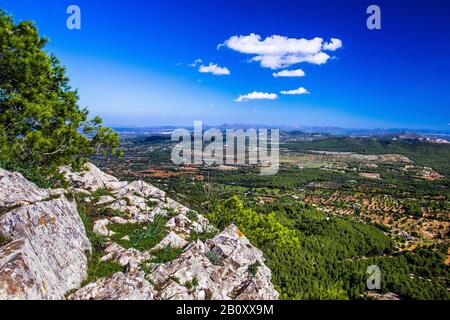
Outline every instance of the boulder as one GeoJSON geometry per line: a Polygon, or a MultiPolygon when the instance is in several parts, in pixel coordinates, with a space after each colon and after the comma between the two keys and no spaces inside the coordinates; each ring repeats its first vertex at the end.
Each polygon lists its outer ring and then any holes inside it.
{"type": "Polygon", "coordinates": [[[123,197],[128,195],[133,196],[131,195],[138,196],[144,198],[152,198],[161,199],[165,197],[165,192],[141,180],[137,180],[139,181],[134,181],[129,183],[122,188],[114,191],[117,196],[123,197]]]}
{"type": "Polygon", "coordinates": [[[10,207],[42,201],[50,196],[48,192],[44,189],[40,189],[33,183],[29,181],[25,178],[20,173],[14,172],[10,172],[1,168],[0,169],[0,207],[10,207]]]}
{"type": "Polygon", "coordinates": [[[71,182],[73,187],[76,188],[86,189],[89,191],[95,191],[98,189],[107,188],[108,184],[117,183],[118,179],[112,176],[105,173],[99,169],[94,165],[90,163],[87,163],[81,172],[76,172],[72,171],[70,167],[66,166],[60,168],[60,171],[64,176],[67,180],[71,182]]]}
{"type": "Polygon", "coordinates": [[[164,239],[159,242],[156,246],[151,249],[154,250],[159,250],[169,246],[173,248],[180,248],[185,247],[188,243],[187,241],[175,233],[171,232],[165,236],[164,239]]]}

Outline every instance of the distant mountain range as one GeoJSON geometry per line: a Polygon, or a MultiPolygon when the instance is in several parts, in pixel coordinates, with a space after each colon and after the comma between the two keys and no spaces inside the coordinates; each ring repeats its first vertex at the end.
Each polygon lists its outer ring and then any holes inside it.
{"type": "MultiPolygon", "coordinates": [[[[321,134],[337,136],[373,137],[389,137],[402,139],[435,140],[441,139],[450,141],[450,130],[445,131],[422,129],[392,128],[390,129],[352,129],[336,127],[302,126],[274,126],[258,124],[252,125],[235,123],[237,124],[224,124],[215,126],[203,125],[204,130],[211,128],[217,128],[221,130],[232,129],[242,129],[246,130],[251,128],[258,129],[268,129],[277,128],[288,135],[292,134],[296,135],[305,134],[321,134]]],[[[169,134],[174,130],[181,127],[189,130],[193,130],[193,126],[131,126],[129,127],[112,127],[115,131],[122,135],[138,135],[169,134]]]]}

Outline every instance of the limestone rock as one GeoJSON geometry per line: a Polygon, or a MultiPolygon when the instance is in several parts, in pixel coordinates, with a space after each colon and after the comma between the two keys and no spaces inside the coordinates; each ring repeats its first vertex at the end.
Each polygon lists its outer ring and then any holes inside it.
{"type": "Polygon", "coordinates": [[[109,277],[100,279],[94,283],[89,284],[69,296],[69,299],[74,300],[153,300],[154,290],[150,284],[144,278],[143,274],[126,274],[119,272],[109,277]]]}
{"type": "Polygon", "coordinates": [[[133,248],[126,249],[119,245],[111,241],[107,246],[105,250],[106,255],[101,258],[101,261],[113,260],[117,262],[121,265],[127,268],[128,273],[135,273],[140,271],[140,266],[143,262],[151,259],[152,255],[148,252],[141,252],[133,248]]]}
{"type": "MultiPolygon", "coordinates": [[[[159,265],[149,276],[155,283],[165,284],[169,279],[177,278],[181,284],[192,283],[194,277],[198,283],[197,287],[189,289],[189,297],[193,299],[205,298],[214,299],[277,299],[278,295],[271,282],[271,272],[264,264],[264,258],[261,251],[252,246],[248,240],[235,226],[231,226],[205,244],[199,241],[189,246],[178,258],[163,265],[159,265]],[[207,252],[213,252],[221,257],[221,263],[217,265],[213,264],[207,256],[207,252]],[[258,262],[260,266],[254,276],[249,272],[249,266],[258,262]]],[[[174,293],[173,284],[167,293],[164,288],[156,295],[160,297],[166,297],[174,293]]]]}
{"type": "Polygon", "coordinates": [[[186,236],[190,234],[190,227],[192,223],[192,222],[189,218],[182,214],[180,214],[170,219],[165,225],[168,230],[172,231],[178,234],[182,234],[186,235],[186,236]]]}
{"type": "Polygon", "coordinates": [[[87,238],[84,226],[74,205],[63,196],[60,198],[47,201],[39,202],[14,209],[0,217],[0,233],[14,240],[0,250],[0,299],[62,299],[66,292],[79,286],[80,282],[86,277],[87,260],[85,252],[91,250],[91,244],[87,238]]]}
{"type": "Polygon", "coordinates": [[[96,203],[96,205],[100,205],[113,202],[114,200],[115,202],[115,198],[111,197],[113,196],[106,195],[104,196],[99,197],[96,203]]]}
{"type": "Polygon", "coordinates": [[[45,286],[45,280],[40,276],[47,271],[42,270],[42,266],[37,260],[39,259],[26,238],[20,238],[0,248],[0,300],[9,299],[17,300],[32,299],[42,299],[45,286]]]}
{"type": "Polygon", "coordinates": [[[19,173],[14,172],[10,172],[1,168],[0,169],[0,207],[9,207],[41,201],[49,197],[50,195],[46,190],[38,188],[35,184],[29,181],[25,178],[19,173]]]}
{"type": "Polygon", "coordinates": [[[145,198],[151,197],[152,198],[161,199],[165,197],[165,192],[141,180],[137,180],[139,181],[134,181],[129,183],[122,188],[115,191],[115,195],[119,196],[134,195],[139,196],[145,198]]]}
{"type": "Polygon", "coordinates": [[[110,236],[114,235],[114,232],[108,229],[107,226],[110,222],[108,219],[100,219],[94,222],[93,232],[98,235],[105,236],[110,236]]]}
{"type": "Polygon", "coordinates": [[[187,241],[175,233],[171,232],[165,236],[164,239],[159,242],[152,250],[159,250],[169,246],[173,248],[181,248],[187,245],[188,243],[187,241]]]}
{"type": "Polygon", "coordinates": [[[108,184],[118,182],[118,179],[114,177],[103,172],[94,165],[88,162],[85,166],[84,171],[80,172],[76,172],[72,171],[70,167],[65,166],[65,167],[60,168],[60,172],[64,175],[66,179],[72,183],[73,187],[78,188],[86,189],[90,191],[96,191],[97,189],[106,188],[108,184]]]}

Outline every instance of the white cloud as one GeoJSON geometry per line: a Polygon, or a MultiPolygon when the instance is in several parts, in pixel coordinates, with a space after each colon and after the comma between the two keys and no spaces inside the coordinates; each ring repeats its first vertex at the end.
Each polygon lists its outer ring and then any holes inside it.
{"type": "Polygon", "coordinates": [[[321,50],[327,50],[332,51],[336,50],[342,46],[342,41],[333,37],[330,43],[326,43],[322,38],[317,37],[312,39],[296,38],[288,38],[284,36],[277,35],[273,35],[262,40],[261,36],[253,33],[246,36],[232,36],[222,44],[218,45],[218,48],[225,46],[238,52],[255,55],[250,61],[259,61],[262,67],[274,69],[285,68],[298,63],[306,62],[314,64],[325,64],[331,57],[321,50]]]}
{"type": "Polygon", "coordinates": [[[202,59],[199,58],[197,59],[192,63],[187,66],[193,67],[197,67],[196,66],[201,64],[202,63],[202,59]]]}
{"type": "Polygon", "coordinates": [[[305,76],[305,72],[304,71],[300,69],[295,69],[297,70],[283,70],[272,74],[274,78],[275,77],[301,77],[305,76]]]}
{"type": "Polygon", "coordinates": [[[202,73],[211,73],[215,75],[228,75],[230,74],[230,70],[229,69],[225,67],[221,67],[216,64],[211,63],[210,62],[208,66],[200,65],[199,69],[198,71],[202,73]]]}
{"type": "Polygon", "coordinates": [[[241,102],[251,100],[264,100],[262,99],[269,100],[274,100],[278,98],[278,95],[274,93],[270,93],[258,92],[254,91],[254,92],[243,95],[241,95],[234,101],[239,102],[241,102]]]}
{"type": "Polygon", "coordinates": [[[331,38],[331,42],[329,43],[324,43],[323,47],[322,48],[323,50],[334,51],[342,47],[342,41],[339,39],[335,38],[331,38]]]}
{"type": "Polygon", "coordinates": [[[280,91],[281,94],[286,95],[297,95],[310,94],[310,92],[306,89],[304,87],[300,87],[300,88],[292,90],[282,91],[280,91]]]}

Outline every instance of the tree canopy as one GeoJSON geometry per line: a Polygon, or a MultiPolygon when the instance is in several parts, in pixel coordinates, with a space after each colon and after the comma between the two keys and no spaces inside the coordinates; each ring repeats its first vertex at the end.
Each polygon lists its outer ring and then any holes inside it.
{"type": "Polygon", "coordinates": [[[47,53],[44,48],[48,40],[40,36],[34,22],[26,21],[16,23],[5,11],[0,11],[0,165],[12,169],[33,171],[35,175],[46,177],[56,174],[56,169],[62,165],[81,166],[93,153],[99,153],[116,155],[120,154],[118,135],[109,128],[102,126],[102,119],[98,117],[88,119],[88,109],[79,107],[77,90],[72,89],[65,74],[65,69],[54,55],[47,53]]]}

